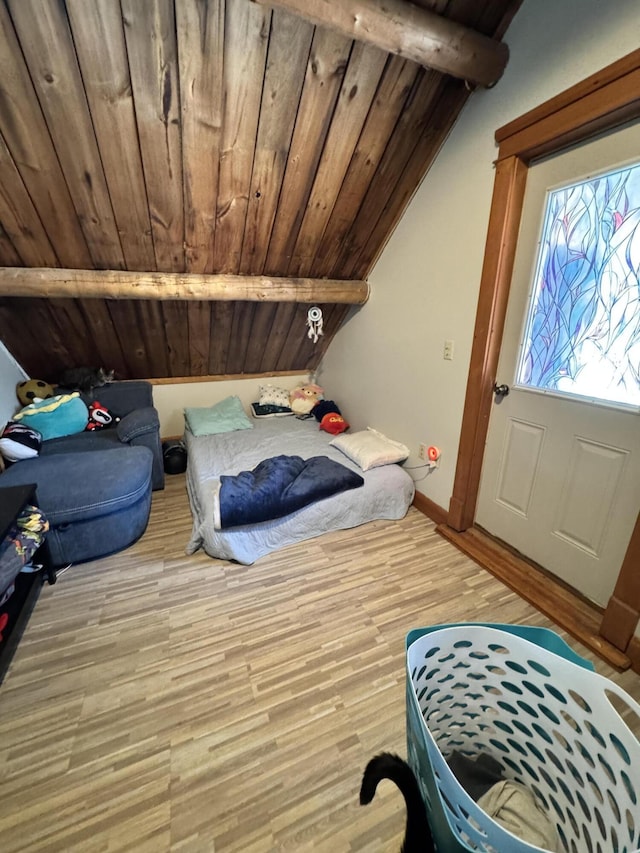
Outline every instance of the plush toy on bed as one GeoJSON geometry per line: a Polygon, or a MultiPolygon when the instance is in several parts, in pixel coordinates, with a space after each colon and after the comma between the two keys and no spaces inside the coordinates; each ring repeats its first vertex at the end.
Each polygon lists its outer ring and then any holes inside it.
{"type": "Polygon", "coordinates": [[[320,386],[313,384],[307,384],[292,390],[290,394],[290,407],[297,415],[308,416],[316,405],[323,397],[323,390],[320,386]]]}
{"type": "Polygon", "coordinates": [[[319,423],[319,429],[323,430],[331,434],[337,435],[348,429],[350,425],[344,418],[335,402],[331,400],[321,400],[314,406],[312,414],[319,423]]]}

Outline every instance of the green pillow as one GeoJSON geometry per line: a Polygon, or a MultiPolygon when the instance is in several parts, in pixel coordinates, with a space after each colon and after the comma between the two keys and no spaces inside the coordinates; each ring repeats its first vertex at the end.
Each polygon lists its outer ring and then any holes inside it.
{"type": "Polygon", "coordinates": [[[230,396],[210,407],[191,407],[184,410],[187,427],[194,436],[200,436],[225,433],[230,431],[253,428],[253,424],[246,414],[240,399],[236,396],[230,396]]]}

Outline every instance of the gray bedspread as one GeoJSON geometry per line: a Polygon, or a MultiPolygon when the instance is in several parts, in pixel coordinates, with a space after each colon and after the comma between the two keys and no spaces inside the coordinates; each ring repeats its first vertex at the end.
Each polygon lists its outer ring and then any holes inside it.
{"type": "Polygon", "coordinates": [[[413,479],[398,465],[387,465],[364,472],[337,449],[329,445],[332,436],[320,430],[315,419],[303,421],[290,417],[255,421],[254,429],[240,430],[219,435],[195,437],[187,430],[184,435],[188,453],[187,487],[193,518],[193,532],[185,552],[194,553],[201,548],[212,557],[249,565],[270,552],[330,531],[351,528],[376,519],[398,519],[405,515],[414,495],[413,479]],[[234,475],[253,468],[261,461],[280,454],[298,455],[305,459],[324,454],[363,475],[365,483],[362,487],[325,498],[283,518],[216,531],[214,524],[215,498],[221,474],[234,475]]]}

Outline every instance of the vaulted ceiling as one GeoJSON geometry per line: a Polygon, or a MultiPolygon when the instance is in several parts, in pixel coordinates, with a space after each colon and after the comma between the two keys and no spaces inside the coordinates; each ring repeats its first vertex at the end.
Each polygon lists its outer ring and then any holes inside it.
{"type": "Polygon", "coordinates": [[[508,53],[500,41],[522,0],[272,0],[2,0],[0,7],[0,265],[0,338],[30,375],[53,381],[61,367],[84,364],[114,368],[120,378],[234,375],[314,369],[352,303],[366,299],[366,277],[473,88],[498,81],[508,53]],[[309,306],[323,307],[325,334],[315,344],[305,333],[309,306]]]}

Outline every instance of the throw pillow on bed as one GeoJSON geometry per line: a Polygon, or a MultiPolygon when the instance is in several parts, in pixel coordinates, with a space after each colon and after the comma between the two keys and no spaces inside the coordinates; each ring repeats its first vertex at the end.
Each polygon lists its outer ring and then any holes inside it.
{"type": "Polygon", "coordinates": [[[184,409],[186,424],[191,433],[195,436],[213,435],[243,429],[252,429],[253,425],[246,413],[240,400],[237,396],[229,396],[213,406],[207,407],[192,407],[184,409]]]}
{"type": "Polygon", "coordinates": [[[259,386],[259,397],[257,402],[261,406],[275,406],[290,409],[290,392],[286,389],[275,386],[271,384],[268,384],[259,386]]]}
{"type": "Polygon", "coordinates": [[[409,450],[405,445],[388,438],[383,434],[370,427],[365,430],[353,433],[340,435],[329,443],[340,450],[364,471],[381,466],[401,462],[407,459],[409,455],[409,450]]]}

